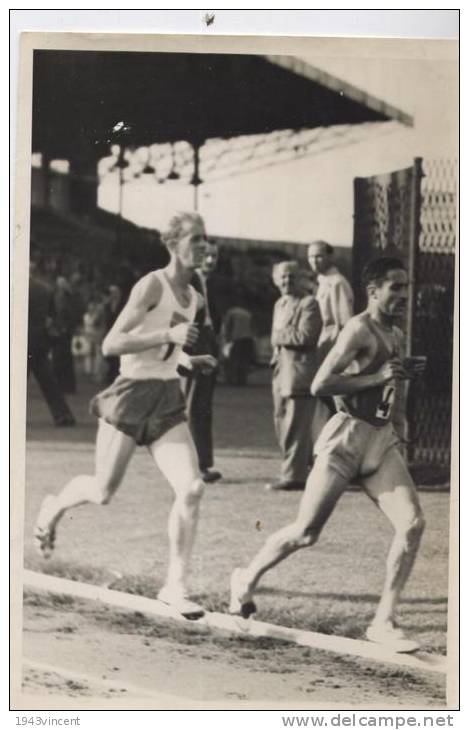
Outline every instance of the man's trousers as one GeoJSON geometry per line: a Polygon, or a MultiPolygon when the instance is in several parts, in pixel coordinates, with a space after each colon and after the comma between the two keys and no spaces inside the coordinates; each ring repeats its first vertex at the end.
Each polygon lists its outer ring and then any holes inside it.
{"type": "Polygon", "coordinates": [[[197,452],[201,471],[205,471],[213,466],[212,412],[214,391],[217,377],[217,371],[207,374],[198,373],[187,378],[185,391],[188,417],[190,428],[197,452]]]}
{"type": "Polygon", "coordinates": [[[325,399],[314,397],[308,394],[286,397],[281,394],[278,374],[274,374],[272,383],[274,410],[274,424],[278,442],[282,453],[281,479],[286,481],[305,482],[312,465],[314,445],[324,426],[334,412],[325,399]]]}

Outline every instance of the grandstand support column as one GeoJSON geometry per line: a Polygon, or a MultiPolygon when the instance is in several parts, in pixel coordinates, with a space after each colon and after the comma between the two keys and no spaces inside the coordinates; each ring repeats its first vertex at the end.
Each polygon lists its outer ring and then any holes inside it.
{"type": "Polygon", "coordinates": [[[200,149],[203,144],[205,140],[197,139],[191,141],[193,149],[193,163],[194,167],[191,182],[194,188],[194,210],[198,212],[198,205],[199,201],[198,199],[199,187],[202,182],[199,174],[200,156],[200,149]]]}
{"type": "Polygon", "coordinates": [[[42,159],[41,163],[43,178],[43,206],[45,210],[49,209],[50,205],[51,191],[50,158],[46,153],[42,153],[42,159]]]}
{"type": "Polygon", "coordinates": [[[97,207],[97,193],[98,189],[97,166],[97,160],[93,158],[85,158],[81,156],[70,160],[70,198],[71,212],[81,218],[87,218],[92,217],[97,207]]]}

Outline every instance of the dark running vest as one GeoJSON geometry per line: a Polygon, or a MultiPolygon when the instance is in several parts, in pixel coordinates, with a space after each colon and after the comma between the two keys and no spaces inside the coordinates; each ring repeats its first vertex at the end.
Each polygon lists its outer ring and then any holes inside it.
{"type": "MultiPolygon", "coordinates": [[[[374,387],[346,396],[334,396],[334,400],[337,410],[347,413],[374,426],[384,426],[390,421],[395,396],[396,384],[392,381],[382,385],[374,387]]],[[[399,354],[399,347],[396,330],[392,331],[394,343],[392,351],[377,327],[371,320],[367,320],[367,324],[377,341],[378,346],[372,361],[362,370],[357,374],[364,375],[376,373],[386,362],[399,354]]]]}

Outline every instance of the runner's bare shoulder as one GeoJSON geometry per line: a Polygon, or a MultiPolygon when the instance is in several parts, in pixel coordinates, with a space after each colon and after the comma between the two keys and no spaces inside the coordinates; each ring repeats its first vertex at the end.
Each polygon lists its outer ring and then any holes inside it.
{"type": "Polygon", "coordinates": [[[370,329],[368,325],[369,314],[365,311],[358,314],[350,318],[345,325],[341,333],[344,336],[355,341],[361,341],[364,345],[370,337],[370,329]]]}
{"type": "Polygon", "coordinates": [[[161,299],[163,287],[159,277],[155,272],[150,272],[137,281],[137,282],[132,289],[130,299],[134,305],[149,310],[154,309],[159,303],[161,299]]]}

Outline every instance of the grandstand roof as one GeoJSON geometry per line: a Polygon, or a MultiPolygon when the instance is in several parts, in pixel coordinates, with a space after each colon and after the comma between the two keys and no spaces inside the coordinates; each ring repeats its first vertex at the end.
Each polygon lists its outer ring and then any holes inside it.
{"type": "Polygon", "coordinates": [[[78,159],[100,157],[108,151],[110,131],[117,123],[124,122],[131,127],[129,140],[137,146],[186,140],[197,146],[210,138],[228,138],[287,129],[293,130],[396,119],[405,124],[412,124],[412,119],[401,111],[294,57],[191,53],[156,53],[35,50],[34,55],[32,149],[53,158],[78,159]]]}

